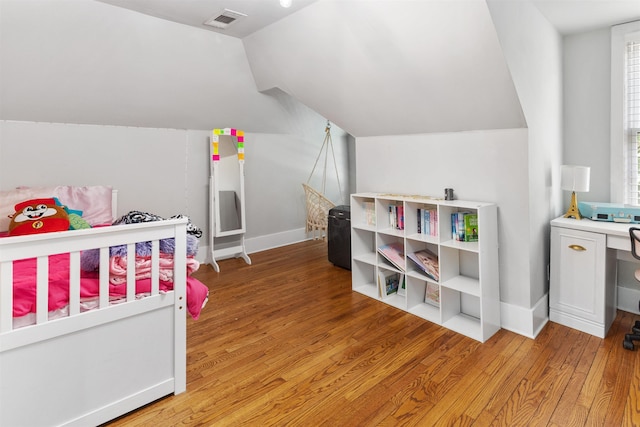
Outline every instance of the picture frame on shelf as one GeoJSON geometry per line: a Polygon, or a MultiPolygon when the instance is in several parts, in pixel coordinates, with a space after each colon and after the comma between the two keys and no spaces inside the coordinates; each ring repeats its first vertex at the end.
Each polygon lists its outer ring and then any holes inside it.
{"type": "Polygon", "coordinates": [[[439,287],[436,283],[427,282],[425,289],[425,297],[424,302],[438,307],[440,306],[440,294],[439,287]]]}

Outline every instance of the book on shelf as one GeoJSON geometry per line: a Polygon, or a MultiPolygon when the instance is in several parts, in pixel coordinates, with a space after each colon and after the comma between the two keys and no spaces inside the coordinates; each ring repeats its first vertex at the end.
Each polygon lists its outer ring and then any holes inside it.
{"type": "Polygon", "coordinates": [[[417,217],[418,223],[417,225],[419,234],[434,236],[438,235],[437,231],[438,227],[437,209],[417,208],[417,217]]]}
{"type": "Polygon", "coordinates": [[[464,241],[464,217],[466,213],[464,212],[458,212],[457,215],[457,226],[456,224],[457,230],[457,240],[460,241],[464,241]]]}
{"type": "Polygon", "coordinates": [[[397,294],[401,296],[406,296],[406,276],[403,274],[401,274],[397,291],[397,294]]]}
{"type": "Polygon", "coordinates": [[[425,302],[439,307],[440,304],[439,285],[429,282],[426,284],[425,295],[425,302]]]}
{"type": "Polygon", "coordinates": [[[396,228],[396,218],[395,205],[389,205],[388,209],[389,213],[389,224],[390,228],[396,228]]]}
{"type": "Polygon", "coordinates": [[[389,204],[389,222],[390,228],[400,230],[404,230],[404,209],[403,205],[389,204]]]}
{"type": "Polygon", "coordinates": [[[438,214],[436,209],[434,209],[429,211],[429,234],[432,236],[438,236],[438,214]]]}
{"type": "Polygon", "coordinates": [[[439,266],[438,259],[437,255],[428,249],[424,249],[419,251],[414,252],[407,255],[420,269],[422,271],[428,276],[432,279],[438,281],[439,279],[439,266]]]}
{"type": "Polygon", "coordinates": [[[452,239],[458,241],[478,241],[478,231],[477,214],[470,212],[454,212],[451,216],[452,239]]]}
{"type": "MultiPolygon", "coordinates": [[[[404,280],[404,274],[399,273],[388,270],[380,270],[378,273],[378,284],[379,296],[384,299],[388,296],[394,293],[398,293],[399,295],[403,295],[400,290],[401,284],[404,280]]],[[[404,283],[402,283],[402,288],[404,288],[404,283]]]]}
{"type": "Polygon", "coordinates": [[[464,216],[465,235],[465,241],[470,242],[478,242],[478,219],[477,214],[468,214],[464,216]]]}
{"type": "Polygon", "coordinates": [[[405,272],[404,249],[403,244],[399,242],[393,242],[395,243],[386,244],[381,246],[376,250],[394,266],[400,270],[405,272]]]}

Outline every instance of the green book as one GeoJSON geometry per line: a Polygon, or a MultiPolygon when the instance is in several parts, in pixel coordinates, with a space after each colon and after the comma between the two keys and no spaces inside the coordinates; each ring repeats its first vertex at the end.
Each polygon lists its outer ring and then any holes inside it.
{"type": "Polygon", "coordinates": [[[478,221],[477,214],[466,214],[464,217],[465,237],[465,241],[470,242],[478,242],[478,221]]]}

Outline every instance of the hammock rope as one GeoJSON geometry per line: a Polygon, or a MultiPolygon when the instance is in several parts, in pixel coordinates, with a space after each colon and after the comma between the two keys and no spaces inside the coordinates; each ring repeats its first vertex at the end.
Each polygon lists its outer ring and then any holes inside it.
{"type": "Polygon", "coordinates": [[[313,232],[314,239],[317,239],[316,234],[317,231],[323,239],[326,238],[326,233],[328,222],[328,211],[336,205],[324,195],[326,188],[328,153],[331,149],[332,160],[333,159],[337,182],[340,193],[340,199],[343,200],[341,187],[336,160],[331,137],[331,123],[327,121],[324,140],[306,184],[302,184],[305,192],[307,217],[306,222],[306,232],[313,232]],[[309,185],[319,161],[324,152],[324,167],[322,175],[322,179],[321,192],[314,189],[309,185]]]}

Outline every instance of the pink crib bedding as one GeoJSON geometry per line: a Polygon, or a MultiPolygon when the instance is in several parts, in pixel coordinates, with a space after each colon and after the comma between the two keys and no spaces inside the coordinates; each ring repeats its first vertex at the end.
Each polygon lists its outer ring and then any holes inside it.
{"type": "MultiPolygon", "coordinates": [[[[18,318],[36,312],[36,258],[13,261],[13,290],[14,296],[13,317],[18,318]]],[[[70,274],[69,253],[49,256],[49,289],[48,312],[54,312],[67,306],[69,299],[69,282],[70,274]]],[[[187,307],[192,318],[197,319],[208,298],[208,288],[200,281],[188,275],[186,285],[187,289],[187,307]]],[[[81,270],[80,277],[80,300],[91,300],[99,296],[99,273],[95,271],[87,271],[81,270]]],[[[150,275],[144,271],[136,277],[136,295],[144,295],[151,293],[151,282],[150,275]]],[[[116,281],[110,280],[109,286],[110,298],[120,298],[126,296],[126,276],[116,281]]],[[[173,281],[168,279],[167,275],[160,274],[161,279],[159,283],[160,292],[173,290],[173,281]]],[[[187,263],[189,275],[194,270],[194,259],[187,263]]],[[[163,270],[170,269],[173,265],[165,259],[163,270]]],[[[122,271],[122,260],[120,260],[119,271],[122,271]]],[[[114,277],[112,272],[109,276],[114,277]]]]}

